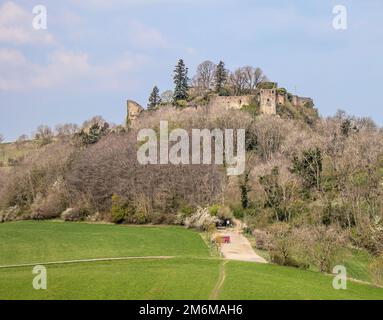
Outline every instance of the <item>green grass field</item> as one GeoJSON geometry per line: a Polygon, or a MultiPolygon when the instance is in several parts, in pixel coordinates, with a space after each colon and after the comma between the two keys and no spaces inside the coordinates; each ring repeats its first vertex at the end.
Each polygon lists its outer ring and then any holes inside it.
{"type": "Polygon", "coordinates": [[[71,223],[39,221],[24,221],[4,224],[0,224],[0,265],[31,263],[39,263],[55,261],[115,257],[138,256],[184,256],[209,257],[209,251],[202,239],[196,232],[179,227],[172,227],[164,226],[156,227],[112,225],[102,224],[71,223]]]}
{"type": "Polygon", "coordinates": [[[33,290],[32,285],[33,275],[31,266],[6,268],[0,268],[0,299],[209,299],[219,279],[220,271],[224,270],[225,279],[217,294],[218,299],[383,299],[383,289],[348,281],[348,290],[333,290],[332,285],[332,277],[319,273],[272,265],[230,261],[222,268],[222,260],[210,256],[209,251],[201,236],[196,232],[179,227],[124,226],[78,223],[24,221],[0,224],[0,266],[29,263],[43,263],[68,260],[117,257],[175,256],[169,259],[143,259],[89,262],[47,265],[47,290],[33,290]]]}
{"type": "Polygon", "coordinates": [[[332,276],[310,271],[299,270],[295,268],[272,265],[256,264],[251,264],[243,262],[229,262],[227,265],[227,277],[220,298],[223,299],[284,299],[332,299],[383,299],[383,289],[369,286],[349,281],[347,283],[347,290],[335,290],[332,286],[332,276]]]}

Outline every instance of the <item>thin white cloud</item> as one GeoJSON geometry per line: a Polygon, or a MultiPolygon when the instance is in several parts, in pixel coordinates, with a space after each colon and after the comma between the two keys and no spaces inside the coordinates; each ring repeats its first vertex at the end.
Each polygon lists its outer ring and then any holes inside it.
{"type": "Polygon", "coordinates": [[[145,25],[138,21],[131,21],[128,26],[128,38],[130,43],[134,46],[138,48],[148,49],[153,48],[166,48],[170,46],[164,35],[158,30],[152,27],[145,25]]]}
{"type": "MultiPolygon", "coordinates": [[[[80,0],[82,1],[76,0],[69,0],[72,4],[80,6],[85,6],[95,8],[102,8],[100,9],[111,8],[117,6],[122,6],[135,7],[139,6],[160,5],[168,5],[173,4],[171,5],[194,4],[202,4],[206,3],[206,0],[80,0]]],[[[223,0],[209,0],[213,3],[218,3],[223,0]]]]}
{"type": "Polygon", "coordinates": [[[46,30],[35,30],[32,25],[33,17],[32,11],[28,12],[22,7],[12,2],[6,2],[0,6],[0,43],[23,44],[35,43],[36,44],[50,44],[54,43],[54,37],[46,30]]]}
{"type": "Polygon", "coordinates": [[[0,49],[0,68],[2,71],[0,74],[0,91],[8,92],[11,91],[15,92],[36,89],[42,89],[55,88],[62,86],[77,88],[80,82],[82,88],[117,89],[123,87],[128,80],[130,73],[135,71],[145,65],[150,61],[148,57],[137,54],[125,53],[113,61],[102,64],[91,64],[89,60],[89,56],[85,53],[60,50],[56,51],[49,55],[47,64],[37,64],[30,61],[24,56],[22,52],[14,49],[0,49]]]}

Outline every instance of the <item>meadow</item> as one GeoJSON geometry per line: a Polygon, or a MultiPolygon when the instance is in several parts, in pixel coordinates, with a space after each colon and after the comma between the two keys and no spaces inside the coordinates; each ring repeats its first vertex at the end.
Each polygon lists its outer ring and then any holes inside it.
{"type": "Polygon", "coordinates": [[[333,290],[332,285],[332,277],[320,273],[273,265],[231,261],[225,263],[222,259],[210,256],[209,249],[198,232],[175,226],[124,226],[103,224],[69,223],[49,221],[40,222],[24,221],[0,224],[0,265],[5,266],[30,263],[43,263],[83,259],[129,257],[139,257],[129,260],[119,260],[47,264],[47,290],[35,290],[32,286],[33,275],[31,266],[0,268],[0,299],[167,299],[208,299],[213,297],[219,299],[383,299],[383,289],[360,283],[349,281],[347,290],[333,290]],[[216,288],[222,275],[224,278],[223,285],[216,288]],[[168,258],[144,258],[150,256],[165,256],[168,258]]]}

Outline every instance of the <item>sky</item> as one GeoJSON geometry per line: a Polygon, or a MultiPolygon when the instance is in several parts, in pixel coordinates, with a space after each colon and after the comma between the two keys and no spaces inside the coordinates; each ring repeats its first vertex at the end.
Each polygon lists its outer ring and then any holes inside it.
{"type": "Polygon", "coordinates": [[[209,59],[217,64],[222,59],[230,70],[247,65],[261,68],[269,79],[299,95],[312,97],[322,116],[334,115],[339,108],[357,116],[371,117],[379,126],[383,124],[383,103],[381,86],[383,82],[383,0],[298,0],[294,1],[278,0],[64,0],[24,0],[0,1],[0,132],[8,142],[23,134],[30,134],[41,124],[52,126],[68,122],[80,124],[95,115],[100,115],[112,123],[123,123],[126,113],[126,99],[132,99],[145,106],[152,87],[157,84],[161,92],[173,88],[172,73],[178,59],[183,57],[192,77],[199,63],[209,59]],[[35,30],[32,24],[35,15],[32,9],[37,5],[43,5],[47,11],[47,29],[35,30]],[[340,30],[333,28],[333,20],[339,15],[333,12],[335,5],[343,5],[347,10],[347,28],[340,30]]]}

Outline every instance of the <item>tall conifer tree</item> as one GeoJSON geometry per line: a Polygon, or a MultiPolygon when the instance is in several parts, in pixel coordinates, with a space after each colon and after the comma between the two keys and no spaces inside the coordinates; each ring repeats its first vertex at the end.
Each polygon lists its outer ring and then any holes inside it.
{"type": "Polygon", "coordinates": [[[152,110],[154,109],[160,104],[161,100],[159,94],[159,90],[157,86],[153,86],[155,87],[153,88],[148,101],[148,110],[152,110]]]}
{"type": "Polygon", "coordinates": [[[174,78],[173,76],[175,86],[173,98],[175,102],[179,100],[186,100],[188,97],[189,82],[188,75],[188,69],[185,65],[183,60],[181,59],[180,59],[177,64],[174,71],[174,78]]]}

